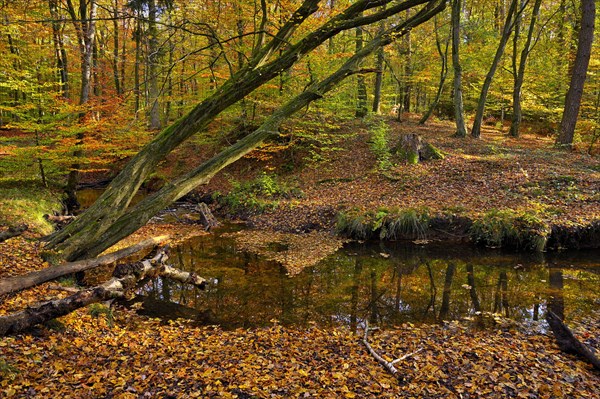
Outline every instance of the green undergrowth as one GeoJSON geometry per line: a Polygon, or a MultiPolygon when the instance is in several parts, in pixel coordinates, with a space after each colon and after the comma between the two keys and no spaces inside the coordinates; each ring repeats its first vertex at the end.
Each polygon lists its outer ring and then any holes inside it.
{"type": "Polygon", "coordinates": [[[409,239],[422,239],[426,238],[431,216],[428,208],[411,208],[401,209],[395,208],[391,209],[383,208],[377,210],[364,212],[357,209],[350,210],[339,213],[336,222],[336,233],[343,236],[355,239],[367,239],[378,238],[382,240],[390,240],[406,238],[409,239]]]}
{"type": "Polygon", "coordinates": [[[499,210],[495,209],[486,213],[480,218],[475,220],[470,231],[471,238],[475,243],[489,247],[503,247],[534,251],[544,251],[551,230],[547,223],[542,220],[537,214],[509,209],[499,210]]]}
{"type": "Polygon", "coordinates": [[[263,172],[252,180],[244,182],[231,179],[230,181],[232,188],[227,194],[215,193],[214,198],[223,206],[227,208],[230,213],[242,216],[253,214],[259,214],[277,208],[281,199],[302,197],[303,193],[300,189],[283,181],[275,175],[269,174],[263,172]]]}
{"type": "Polygon", "coordinates": [[[390,158],[390,149],[388,135],[389,137],[389,127],[386,121],[380,118],[373,118],[367,121],[369,132],[369,139],[368,143],[371,151],[375,156],[377,160],[377,165],[380,170],[388,170],[392,165],[390,158]]]}
{"type": "MultiPolygon", "coordinates": [[[[392,209],[382,208],[372,211],[364,211],[355,208],[338,213],[336,224],[336,234],[357,240],[376,239],[385,240],[408,239],[426,239],[432,227],[432,221],[442,218],[453,224],[453,215],[442,216],[433,214],[429,208],[418,208],[392,209]]],[[[510,209],[503,210],[492,210],[473,220],[469,232],[470,240],[479,245],[498,248],[502,247],[530,251],[544,251],[551,231],[550,226],[536,213],[517,211],[510,209]]]]}
{"type": "Polygon", "coordinates": [[[48,234],[53,231],[53,227],[44,217],[45,214],[52,214],[62,211],[62,205],[60,199],[60,195],[48,189],[32,183],[26,182],[0,182],[0,225],[8,226],[12,226],[24,223],[28,225],[30,230],[40,234],[48,234]]]}

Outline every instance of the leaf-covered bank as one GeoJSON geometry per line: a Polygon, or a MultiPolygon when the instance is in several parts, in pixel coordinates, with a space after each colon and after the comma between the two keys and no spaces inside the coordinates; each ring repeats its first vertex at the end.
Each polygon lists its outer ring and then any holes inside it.
{"type": "MultiPolygon", "coordinates": [[[[481,139],[457,139],[452,137],[453,123],[438,120],[422,127],[413,120],[400,123],[388,119],[386,137],[374,151],[371,141],[373,128],[369,124],[356,121],[342,125],[337,133],[341,137],[336,150],[323,155],[327,161],[314,161],[298,145],[294,152],[271,155],[265,160],[258,156],[246,159],[228,169],[206,188],[205,192],[228,192],[231,181],[249,181],[257,176],[254,171],[266,168],[273,171],[287,185],[294,184],[301,195],[273,198],[248,220],[259,229],[271,229],[289,232],[304,232],[316,229],[334,230],[354,238],[418,239],[467,240],[494,247],[503,246],[529,250],[596,247],[600,244],[600,159],[578,151],[565,151],[552,148],[552,138],[527,132],[517,139],[509,137],[502,128],[485,127],[481,139]],[[392,151],[402,134],[416,133],[445,154],[444,159],[413,164],[395,157],[392,151]],[[382,166],[382,146],[389,148],[382,166]]],[[[260,193],[254,193],[255,201],[260,201],[260,193]]]]}

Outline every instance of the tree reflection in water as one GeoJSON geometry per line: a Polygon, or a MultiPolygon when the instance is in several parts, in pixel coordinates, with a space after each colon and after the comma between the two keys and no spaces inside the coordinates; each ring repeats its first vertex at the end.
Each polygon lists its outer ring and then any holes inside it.
{"type": "Polygon", "coordinates": [[[160,313],[161,307],[167,312],[173,312],[172,306],[161,305],[161,301],[174,302],[196,310],[200,314],[199,321],[219,324],[226,328],[267,325],[276,320],[286,325],[316,322],[321,325],[347,324],[356,329],[362,320],[385,325],[426,322],[432,323],[472,316],[481,312],[495,313],[521,321],[536,321],[547,307],[564,318],[583,314],[596,304],[600,268],[598,251],[557,254],[515,254],[461,247],[418,246],[401,243],[352,243],[315,266],[306,269],[297,276],[289,277],[282,266],[252,254],[238,251],[232,239],[216,234],[195,238],[173,250],[172,261],[177,268],[193,270],[213,282],[205,292],[177,283],[160,280],[143,288],[139,293],[154,299],[146,307],[152,306],[154,314],[160,313]]]}

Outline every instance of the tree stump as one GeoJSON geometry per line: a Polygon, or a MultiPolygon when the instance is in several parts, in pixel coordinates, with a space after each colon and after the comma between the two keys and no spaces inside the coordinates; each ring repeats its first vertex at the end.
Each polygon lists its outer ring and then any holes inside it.
{"type": "Polygon", "coordinates": [[[442,152],[431,144],[422,139],[417,133],[410,133],[408,134],[402,134],[397,145],[393,150],[393,153],[397,155],[400,159],[405,160],[412,164],[416,164],[419,162],[435,159],[443,159],[444,157],[442,152]]]}
{"type": "Polygon", "coordinates": [[[217,227],[219,223],[213,215],[206,203],[202,202],[197,205],[195,209],[200,215],[200,223],[204,226],[206,231],[209,231],[212,227],[217,227]]]}

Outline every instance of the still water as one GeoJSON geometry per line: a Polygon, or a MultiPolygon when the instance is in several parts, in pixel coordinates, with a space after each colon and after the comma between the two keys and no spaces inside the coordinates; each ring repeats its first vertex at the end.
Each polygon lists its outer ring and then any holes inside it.
{"type": "Polygon", "coordinates": [[[525,323],[543,319],[548,306],[568,319],[586,314],[600,307],[600,250],[536,254],[519,254],[449,245],[433,245],[417,246],[411,243],[351,243],[318,264],[293,277],[288,276],[285,269],[277,263],[237,249],[233,239],[221,236],[223,229],[212,234],[195,238],[172,250],[171,260],[174,266],[189,271],[194,271],[211,281],[206,291],[165,280],[155,280],[140,290],[145,300],[142,310],[153,316],[184,317],[195,319],[200,323],[219,324],[225,328],[247,327],[267,325],[275,320],[286,325],[315,323],[319,325],[346,324],[352,325],[364,319],[384,325],[395,325],[406,322],[417,323],[468,318],[480,313],[494,313],[525,323]]]}

